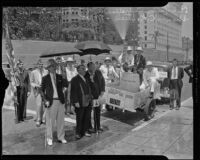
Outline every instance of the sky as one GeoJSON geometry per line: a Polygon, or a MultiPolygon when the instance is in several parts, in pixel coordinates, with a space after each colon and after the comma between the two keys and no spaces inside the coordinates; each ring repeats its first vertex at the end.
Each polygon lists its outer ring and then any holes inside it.
{"type": "Polygon", "coordinates": [[[182,36],[191,37],[189,38],[193,39],[193,3],[191,2],[186,2],[183,4],[183,8],[184,7],[188,8],[188,13],[186,13],[186,19],[183,23],[182,28],[182,36]]]}

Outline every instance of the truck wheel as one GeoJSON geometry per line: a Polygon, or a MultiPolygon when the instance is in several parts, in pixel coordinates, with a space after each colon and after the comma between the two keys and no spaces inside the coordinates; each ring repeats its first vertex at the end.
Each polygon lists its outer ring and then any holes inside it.
{"type": "Polygon", "coordinates": [[[107,112],[108,111],[112,111],[113,109],[113,107],[109,105],[106,105],[107,112]]]}
{"type": "Polygon", "coordinates": [[[145,121],[149,120],[154,117],[154,114],[156,106],[156,101],[153,99],[148,98],[148,99],[144,107],[144,117],[145,121]]]}

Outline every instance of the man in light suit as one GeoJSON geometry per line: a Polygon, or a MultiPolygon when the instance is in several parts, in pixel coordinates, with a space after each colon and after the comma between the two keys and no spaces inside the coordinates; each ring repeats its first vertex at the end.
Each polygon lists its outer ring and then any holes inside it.
{"type": "Polygon", "coordinates": [[[38,126],[39,128],[42,123],[43,111],[43,105],[41,97],[41,87],[42,77],[46,75],[49,72],[43,68],[43,65],[41,60],[38,60],[37,64],[37,68],[31,72],[30,78],[31,84],[33,91],[34,96],[36,101],[37,108],[36,111],[37,109],[36,122],[36,123],[37,128],[38,126]]]}
{"type": "Polygon", "coordinates": [[[169,74],[168,74],[170,81],[169,89],[172,91],[173,90],[176,92],[170,92],[173,93],[170,97],[170,109],[176,108],[176,110],[179,110],[181,106],[181,91],[183,86],[183,82],[182,80],[184,76],[184,73],[183,68],[177,66],[177,59],[174,59],[173,61],[173,65],[169,70],[169,74]],[[174,98],[176,99],[176,106],[174,106],[173,101],[174,103],[174,98]],[[173,98],[172,96],[174,95],[176,97],[173,98]]]}
{"type": "Polygon", "coordinates": [[[42,78],[42,83],[41,88],[42,92],[41,93],[46,109],[46,121],[47,133],[46,138],[48,146],[53,144],[53,127],[56,120],[57,133],[57,137],[59,142],[64,143],[68,143],[65,139],[64,124],[64,102],[65,104],[64,96],[64,92],[63,92],[68,86],[68,82],[60,75],[56,73],[56,67],[57,65],[54,59],[49,59],[47,65],[47,69],[50,73],[48,74],[42,78]]]}
{"type": "Polygon", "coordinates": [[[119,76],[116,72],[114,68],[111,64],[111,60],[110,57],[106,57],[105,62],[104,60],[105,64],[100,67],[100,71],[101,71],[106,83],[111,83],[114,79],[115,78],[119,78],[119,76]]]}
{"type": "Polygon", "coordinates": [[[143,72],[143,81],[140,87],[141,90],[143,90],[147,88],[148,87],[150,87],[150,97],[154,98],[155,99],[160,99],[160,89],[159,78],[159,74],[157,68],[152,67],[152,62],[150,61],[148,61],[146,65],[146,69],[143,72]]]}
{"type": "MultiPolygon", "coordinates": [[[[83,135],[84,136],[90,137],[91,135],[89,132],[89,120],[90,114],[89,110],[90,110],[89,106],[90,104],[89,104],[86,106],[83,105],[83,95],[91,95],[90,87],[88,81],[84,78],[86,71],[85,65],[82,64],[77,67],[78,75],[72,78],[71,83],[71,103],[75,106],[76,118],[76,139],[80,139],[83,135]]],[[[89,102],[91,103],[91,101],[89,102]]]]}

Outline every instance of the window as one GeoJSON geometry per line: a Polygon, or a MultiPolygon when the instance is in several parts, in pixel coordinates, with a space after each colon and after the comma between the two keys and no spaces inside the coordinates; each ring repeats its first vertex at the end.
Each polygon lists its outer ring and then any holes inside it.
{"type": "Polygon", "coordinates": [[[78,12],[76,12],[76,15],[78,15],[78,12]]]}
{"type": "Polygon", "coordinates": [[[145,24],[144,28],[147,29],[147,26],[145,24]]]}
{"type": "Polygon", "coordinates": [[[69,12],[66,12],[66,14],[69,14],[69,12]]]}
{"type": "Polygon", "coordinates": [[[147,17],[147,13],[144,13],[144,16],[147,17]]]}
{"type": "Polygon", "coordinates": [[[144,31],[144,34],[147,34],[147,31],[144,31]]]}
{"type": "Polygon", "coordinates": [[[147,36],[145,36],[145,40],[147,40],[147,36]]]}
{"type": "Polygon", "coordinates": [[[74,14],[74,12],[71,13],[74,14]]]}
{"type": "Polygon", "coordinates": [[[147,48],[147,44],[145,44],[145,48],[147,48]]]}

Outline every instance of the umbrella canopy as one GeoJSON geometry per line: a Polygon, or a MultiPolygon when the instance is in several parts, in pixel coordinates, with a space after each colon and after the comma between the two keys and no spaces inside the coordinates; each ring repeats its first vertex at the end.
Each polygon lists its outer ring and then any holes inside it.
{"type": "Polygon", "coordinates": [[[40,55],[40,58],[54,57],[56,56],[71,55],[76,54],[83,55],[80,53],[82,53],[81,51],[73,47],[68,46],[63,44],[59,44],[59,46],[57,43],[57,45],[49,47],[47,50],[40,55]]]}
{"type": "Polygon", "coordinates": [[[82,51],[83,52],[82,55],[92,54],[96,55],[104,53],[109,53],[112,49],[107,45],[102,42],[98,41],[84,41],[82,42],[81,42],[76,45],[75,44],[75,48],[76,48],[82,51]]]}

